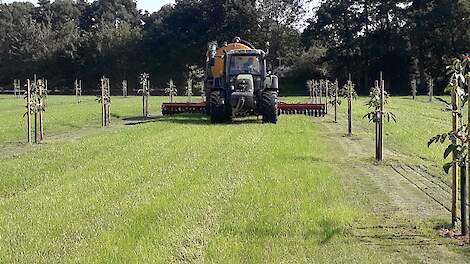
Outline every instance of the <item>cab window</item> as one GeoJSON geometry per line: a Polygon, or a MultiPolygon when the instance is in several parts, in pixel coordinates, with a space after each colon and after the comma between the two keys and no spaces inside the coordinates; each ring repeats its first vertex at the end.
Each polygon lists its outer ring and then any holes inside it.
{"type": "Polygon", "coordinates": [[[253,74],[257,75],[261,74],[261,65],[259,57],[255,56],[232,56],[230,59],[229,75],[248,74],[253,74]]]}

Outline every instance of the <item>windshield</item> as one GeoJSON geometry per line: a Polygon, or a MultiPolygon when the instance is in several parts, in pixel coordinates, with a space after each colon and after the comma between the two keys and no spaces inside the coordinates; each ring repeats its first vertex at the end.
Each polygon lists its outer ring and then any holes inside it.
{"type": "Polygon", "coordinates": [[[239,56],[231,56],[230,59],[229,75],[247,74],[251,74],[260,75],[262,72],[262,66],[260,61],[259,56],[241,55],[239,56]]]}

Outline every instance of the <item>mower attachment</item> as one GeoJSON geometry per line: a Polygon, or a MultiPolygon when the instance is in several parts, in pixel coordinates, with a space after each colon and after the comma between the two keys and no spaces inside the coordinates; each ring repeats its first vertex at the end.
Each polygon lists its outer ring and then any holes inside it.
{"type": "Polygon", "coordinates": [[[305,115],[317,117],[324,117],[326,114],[326,105],[324,104],[301,103],[289,103],[279,102],[278,105],[278,115],[305,115]]]}
{"type": "Polygon", "coordinates": [[[169,115],[181,114],[188,113],[193,113],[206,114],[207,112],[206,110],[207,106],[205,102],[201,102],[203,103],[163,103],[162,106],[162,113],[164,116],[169,115]]]}

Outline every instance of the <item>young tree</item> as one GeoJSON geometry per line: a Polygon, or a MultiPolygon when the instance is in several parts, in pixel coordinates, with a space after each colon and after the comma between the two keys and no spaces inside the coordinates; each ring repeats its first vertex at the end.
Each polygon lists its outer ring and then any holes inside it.
{"type": "Polygon", "coordinates": [[[376,127],[376,161],[383,161],[383,123],[385,119],[389,123],[391,119],[396,123],[396,118],[395,114],[389,111],[385,111],[385,107],[389,102],[390,98],[384,87],[385,85],[382,74],[380,76],[380,80],[375,82],[375,86],[371,88],[369,100],[366,104],[371,111],[365,114],[363,118],[368,118],[370,123],[371,122],[375,123],[376,127]]]}
{"type": "MultiPolygon", "coordinates": [[[[446,68],[450,79],[446,91],[452,93],[452,102],[448,102],[442,99],[438,99],[445,104],[448,111],[452,111],[452,131],[435,136],[428,141],[428,147],[435,143],[446,143],[447,147],[444,152],[444,159],[447,159],[452,153],[452,159],[444,164],[443,169],[447,174],[452,169],[453,176],[452,179],[452,226],[457,222],[456,208],[457,196],[457,181],[458,176],[457,171],[460,170],[461,188],[461,211],[462,235],[467,235],[466,214],[466,192],[466,178],[468,170],[467,165],[470,165],[468,151],[468,146],[470,138],[468,129],[469,123],[465,124],[461,121],[463,117],[463,108],[468,102],[468,92],[470,89],[470,56],[463,59],[455,59],[452,64],[446,68]]],[[[470,114],[468,118],[470,120],[470,114]]]]}
{"type": "Polygon", "coordinates": [[[355,90],[355,86],[350,76],[348,81],[343,87],[341,91],[341,93],[348,103],[348,111],[347,115],[348,119],[348,136],[352,136],[353,131],[352,118],[352,110],[353,112],[352,104],[353,100],[357,98],[357,94],[355,90]]]}

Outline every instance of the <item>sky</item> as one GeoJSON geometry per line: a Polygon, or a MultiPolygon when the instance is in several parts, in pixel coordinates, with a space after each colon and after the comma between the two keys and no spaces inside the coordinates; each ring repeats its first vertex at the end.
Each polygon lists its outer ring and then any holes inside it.
{"type": "MultiPolygon", "coordinates": [[[[158,11],[163,5],[170,3],[174,3],[174,0],[138,0],[137,3],[139,9],[147,10],[150,12],[158,11]]],[[[6,3],[10,3],[16,1],[22,1],[20,0],[0,0],[0,2],[6,3]]],[[[36,3],[36,0],[27,0],[30,2],[36,3]]],[[[27,1],[25,0],[22,2],[27,1]]]]}

